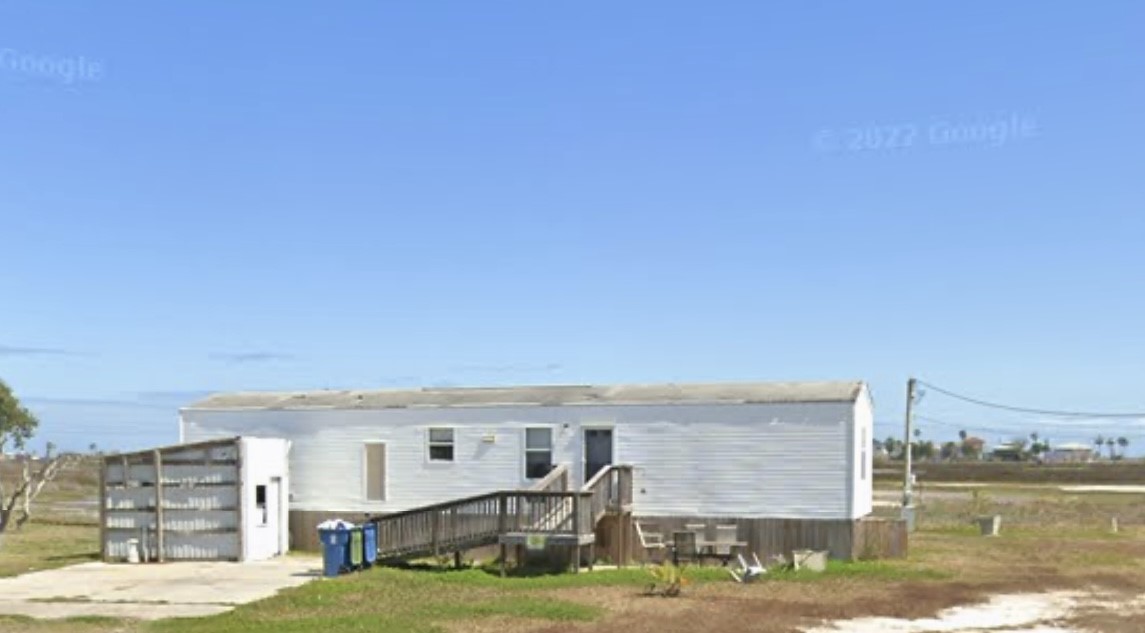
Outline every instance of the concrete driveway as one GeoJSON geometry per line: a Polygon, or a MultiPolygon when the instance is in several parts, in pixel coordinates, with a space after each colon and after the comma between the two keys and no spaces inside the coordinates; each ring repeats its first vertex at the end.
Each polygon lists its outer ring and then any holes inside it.
{"type": "Polygon", "coordinates": [[[0,614],[29,616],[36,618],[62,618],[93,615],[153,620],[172,617],[193,617],[211,615],[227,611],[238,605],[272,596],[281,589],[300,585],[320,576],[321,561],[316,558],[289,556],[271,560],[251,563],[183,562],[160,564],[117,564],[91,563],[0,579],[0,614]]]}

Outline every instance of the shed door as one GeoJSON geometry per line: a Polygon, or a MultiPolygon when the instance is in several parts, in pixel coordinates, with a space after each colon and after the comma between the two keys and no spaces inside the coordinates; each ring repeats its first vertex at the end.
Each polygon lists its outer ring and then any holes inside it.
{"type": "Polygon", "coordinates": [[[586,428],[584,432],[584,478],[586,483],[602,469],[613,463],[613,428],[586,428]]]}

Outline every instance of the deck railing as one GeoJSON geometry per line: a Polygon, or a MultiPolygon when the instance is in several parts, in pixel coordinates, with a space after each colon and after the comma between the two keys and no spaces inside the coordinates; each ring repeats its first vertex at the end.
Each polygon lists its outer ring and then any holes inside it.
{"type": "Polygon", "coordinates": [[[524,534],[578,536],[592,535],[594,526],[589,494],[575,491],[555,492],[530,490],[497,492],[372,518],[378,529],[378,549],[380,558],[409,556],[417,554],[439,554],[496,542],[500,536],[513,533],[524,534]]]}
{"type": "Polygon", "coordinates": [[[570,469],[568,464],[559,464],[550,473],[543,478],[532,485],[528,490],[535,491],[558,492],[568,491],[570,482],[570,469]]]}
{"type": "Polygon", "coordinates": [[[615,512],[630,506],[632,502],[632,465],[609,465],[601,470],[585,484],[583,489],[589,496],[592,521],[594,525],[603,516],[609,512],[615,512]]]}
{"type": "Polygon", "coordinates": [[[418,553],[437,554],[464,546],[471,547],[475,544],[495,541],[502,529],[503,499],[501,493],[491,493],[372,518],[371,521],[377,525],[379,557],[396,557],[418,553]]]}

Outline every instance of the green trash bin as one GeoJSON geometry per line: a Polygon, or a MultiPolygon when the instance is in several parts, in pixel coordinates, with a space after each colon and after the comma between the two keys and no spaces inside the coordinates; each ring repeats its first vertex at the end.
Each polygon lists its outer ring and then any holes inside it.
{"type": "Polygon", "coordinates": [[[360,527],[355,527],[350,530],[350,537],[348,545],[349,549],[349,561],[351,569],[362,569],[364,566],[364,540],[363,529],[360,527]]]}

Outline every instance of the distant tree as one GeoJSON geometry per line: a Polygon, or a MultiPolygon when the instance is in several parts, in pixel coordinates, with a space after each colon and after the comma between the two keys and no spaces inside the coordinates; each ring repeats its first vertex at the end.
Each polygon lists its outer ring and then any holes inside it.
{"type": "Polygon", "coordinates": [[[1104,444],[1105,444],[1105,440],[1104,436],[1099,434],[1094,440],[1094,443],[1096,447],[1096,452],[1100,458],[1100,453],[1104,444]]]}
{"type": "Polygon", "coordinates": [[[1123,436],[1117,438],[1117,443],[1120,448],[1119,454],[1124,458],[1125,450],[1129,444],[1129,439],[1123,436]]]}
{"type": "Polygon", "coordinates": [[[922,441],[920,453],[921,457],[928,460],[932,459],[937,455],[939,450],[933,441],[928,440],[923,442],[922,441]]]}
{"type": "MultiPolygon", "coordinates": [[[[45,486],[75,461],[75,456],[56,454],[52,443],[48,443],[44,459],[36,460],[25,458],[17,474],[18,477],[9,490],[0,474],[0,546],[4,534],[11,528],[19,529],[31,518],[33,503],[45,486]]],[[[0,453],[9,444],[18,451],[24,451],[26,444],[33,436],[39,424],[37,417],[21,403],[5,382],[0,379],[0,453]]]]}
{"type": "Polygon", "coordinates": [[[938,451],[935,445],[932,441],[927,440],[913,443],[911,447],[912,453],[912,458],[919,460],[929,460],[934,458],[938,451]]]}
{"type": "Polygon", "coordinates": [[[971,459],[977,459],[981,457],[981,452],[983,448],[983,442],[978,438],[967,435],[967,437],[963,438],[960,449],[963,457],[971,459]]]}
{"type": "Polygon", "coordinates": [[[901,442],[892,436],[888,436],[883,444],[890,458],[897,458],[901,450],[901,442]]]}
{"type": "Polygon", "coordinates": [[[99,453],[98,447],[96,443],[90,443],[88,447],[88,451],[93,455],[98,455],[99,453]]]}
{"type": "Polygon", "coordinates": [[[959,445],[951,440],[942,444],[940,451],[940,457],[944,460],[953,460],[959,455],[959,445]]]}
{"type": "Polygon", "coordinates": [[[1108,449],[1110,460],[1115,459],[1114,448],[1116,444],[1116,440],[1112,437],[1108,437],[1110,438],[1106,438],[1106,445],[1108,449]]]}
{"type": "Polygon", "coordinates": [[[1030,445],[1029,452],[1033,457],[1038,457],[1050,451],[1050,449],[1048,440],[1043,439],[1041,440],[1036,440],[1030,445]]]}
{"type": "Polygon", "coordinates": [[[968,434],[966,430],[960,430],[959,433],[959,437],[962,442],[966,441],[968,437],[968,434]]]}

